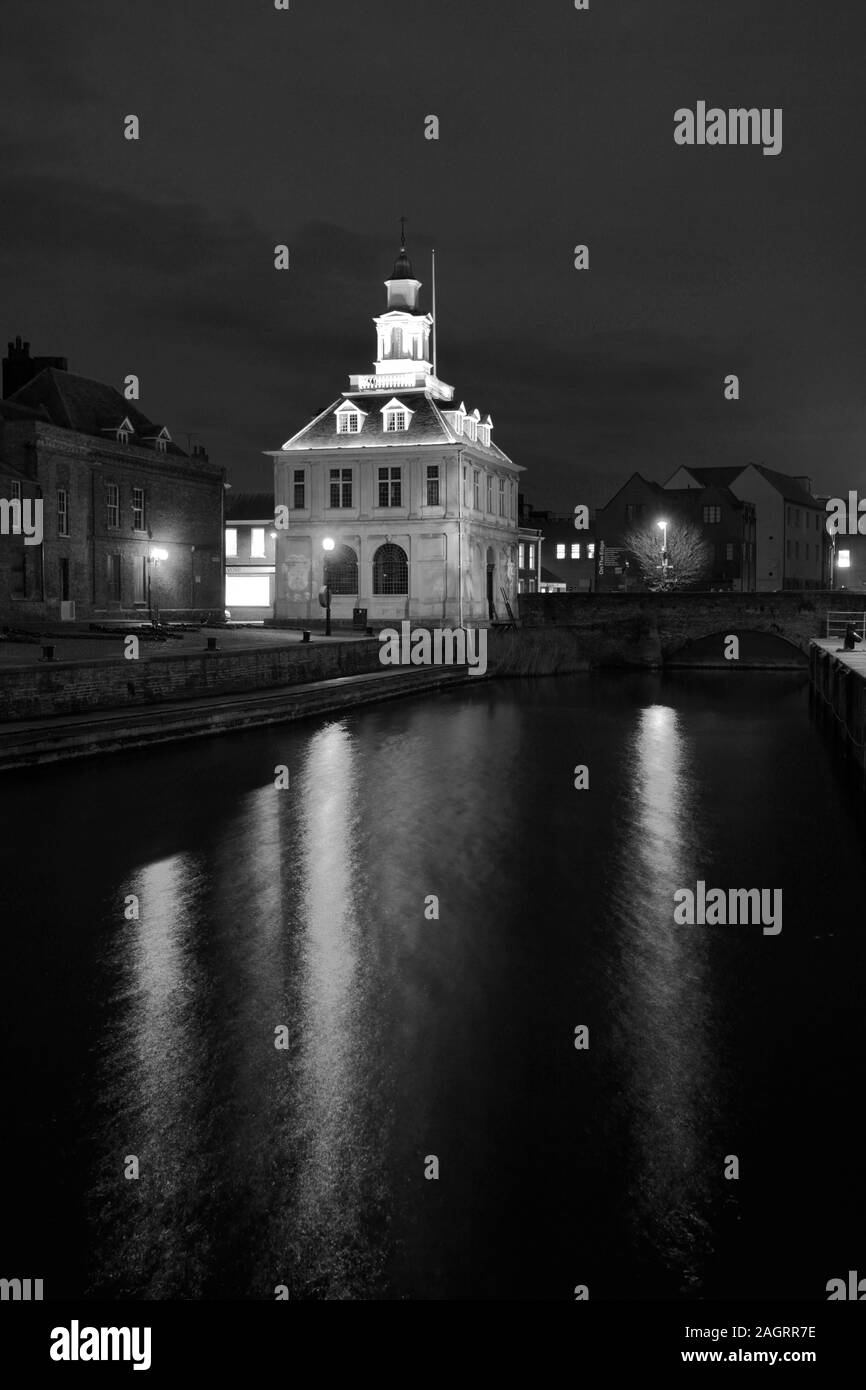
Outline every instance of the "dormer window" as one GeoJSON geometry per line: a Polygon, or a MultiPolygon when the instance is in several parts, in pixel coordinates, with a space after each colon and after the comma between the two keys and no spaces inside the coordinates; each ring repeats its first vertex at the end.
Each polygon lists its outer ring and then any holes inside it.
{"type": "Polygon", "coordinates": [[[477,421],[475,417],[471,415],[466,415],[464,422],[464,431],[467,437],[472,441],[476,441],[477,433],[477,421]]]}
{"type": "Polygon", "coordinates": [[[335,411],[337,434],[356,434],[361,432],[365,413],[352,403],[344,403],[335,411]]]}
{"type": "Polygon", "coordinates": [[[117,441],[123,444],[129,444],[130,434],[134,433],[133,427],[128,417],[125,417],[121,424],[116,428],[116,435],[117,441]]]}
{"type": "Polygon", "coordinates": [[[490,442],[490,426],[481,423],[478,427],[478,436],[481,443],[486,446],[489,446],[490,442]]]}
{"type": "Polygon", "coordinates": [[[392,398],[382,409],[383,421],[383,431],[390,433],[408,431],[410,418],[413,412],[396,398],[392,398]]]}

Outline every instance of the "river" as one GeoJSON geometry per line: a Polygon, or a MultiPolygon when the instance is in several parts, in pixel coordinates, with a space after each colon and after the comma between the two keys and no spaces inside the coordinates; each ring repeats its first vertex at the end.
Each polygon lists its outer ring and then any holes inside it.
{"type": "Polygon", "coordinates": [[[863,1262],[862,1156],[858,1134],[864,1084],[862,1001],[866,867],[862,798],[809,710],[807,681],[793,673],[618,673],[487,683],[253,732],[7,775],[0,786],[3,809],[4,1274],[44,1278],[46,1297],[273,1298],[279,1285],[294,1299],[572,1299],[579,1284],[594,1298],[825,1298],[826,1281],[863,1262]],[[672,894],[695,884],[782,889],[783,930],[767,936],[758,925],[675,925],[672,894]],[[574,789],[576,765],[589,767],[589,789],[574,789]],[[739,1158],[739,1179],[724,1177],[729,1155],[739,1158]],[[588,1048],[574,1047],[577,1027],[588,1028],[588,1048]],[[276,767],[288,768],[288,788],[275,787],[276,767]]]}

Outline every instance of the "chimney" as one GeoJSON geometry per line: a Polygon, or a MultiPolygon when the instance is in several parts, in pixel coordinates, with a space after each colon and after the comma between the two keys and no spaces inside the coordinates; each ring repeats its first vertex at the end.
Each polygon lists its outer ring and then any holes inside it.
{"type": "Polygon", "coordinates": [[[57,357],[30,358],[30,342],[23,342],[19,334],[13,342],[8,343],[8,355],[3,359],[2,370],[2,398],[9,398],[26,385],[45,368],[51,367],[64,371],[68,370],[67,358],[57,357]]]}
{"type": "Polygon", "coordinates": [[[192,447],[192,457],[201,462],[209,462],[209,455],[203,446],[195,443],[192,447]]]}

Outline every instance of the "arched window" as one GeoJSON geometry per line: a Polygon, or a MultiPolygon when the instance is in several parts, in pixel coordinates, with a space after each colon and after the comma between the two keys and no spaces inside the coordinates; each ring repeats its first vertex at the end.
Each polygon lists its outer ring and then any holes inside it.
{"type": "Polygon", "coordinates": [[[408,595],[408,559],[405,551],[396,544],[388,543],[378,548],[373,559],[373,595],[408,595]]]}
{"type": "Polygon", "coordinates": [[[358,561],[356,553],[351,547],[344,545],[335,549],[327,559],[326,566],[326,581],[333,595],[357,595],[359,591],[358,584],[358,561]]]}

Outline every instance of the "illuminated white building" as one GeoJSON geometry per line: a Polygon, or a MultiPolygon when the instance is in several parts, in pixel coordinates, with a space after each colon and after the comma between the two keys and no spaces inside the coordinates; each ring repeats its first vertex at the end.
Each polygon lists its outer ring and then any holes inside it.
{"type": "Polygon", "coordinates": [[[287,508],[288,527],[277,531],[275,612],[277,621],[305,621],[322,616],[317,594],[328,578],[334,622],[351,621],[354,608],[366,609],[368,623],[408,619],[431,624],[482,624],[507,618],[502,589],[517,614],[518,477],[522,471],[492,442],[493,419],[454,400],[454,389],[436,376],[433,317],[418,308],[419,285],[403,244],[387,285],[387,310],[376,318],[377,352],[373,373],[349,376],[349,389],[271,455],[275,462],[275,506],[287,508]],[[329,552],[322,545],[326,538],[336,543],[329,552]]]}

